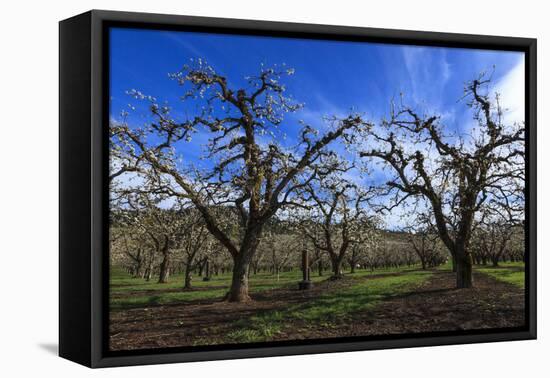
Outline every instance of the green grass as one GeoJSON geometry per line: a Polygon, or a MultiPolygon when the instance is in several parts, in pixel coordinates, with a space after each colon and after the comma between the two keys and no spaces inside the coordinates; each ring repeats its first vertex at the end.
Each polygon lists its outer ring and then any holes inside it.
{"type": "Polygon", "coordinates": [[[236,323],[239,328],[232,331],[227,334],[227,338],[229,342],[236,342],[240,343],[266,341],[272,339],[272,337],[281,332],[283,325],[282,321],[284,318],[279,311],[273,311],[267,316],[255,316],[248,319],[244,319],[236,323]]]}
{"type": "Polygon", "coordinates": [[[270,311],[236,322],[234,326],[237,330],[228,335],[228,340],[235,342],[256,342],[270,340],[275,334],[284,330],[286,324],[291,324],[297,321],[303,323],[303,327],[307,328],[309,324],[326,327],[335,327],[347,321],[355,314],[374,307],[383,300],[396,295],[407,293],[429,278],[432,273],[427,271],[408,271],[402,270],[403,275],[382,277],[369,280],[358,280],[350,286],[333,292],[328,292],[315,299],[308,302],[289,306],[284,312],[278,311],[270,311]]]}
{"type": "MultiPolygon", "coordinates": [[[[211,281],[202,281],[202,277],[195,277],[193,281],[193,288],[203,290],[181,291],[172,291],[183,287],[184,278],[183,274],[174,275],[170,276],[167,283],[159,284],[155,276],[148,282],[140,278],[133,278],[123,270],[112,266],[110,280],[110,304],[112,310],[117,310],[156,305],[163,305],[188,301],[220,299],[226,294],[231,282],[231,273],[211,277],[211,281]]],[[[250,276],[249,284],[251,293],[282,288],[295,287],[302,277],[300,270],[293,271],[280,273],[279,278],[267,272],[263,272],[250,276]]],[[[374,271],[366,270],[358,270],[353,274],[346,273],[346,277],[351,277],[355,279],[360,279],[364,277],[406,271],[409,267],[401,267],[397,268],[379,269],[374,271]]],[[[314,283],[327,279],[331,272],[324,272],[324,276],[318,276],[317,271],[312,271],[311,279],[314,283]]]]}
{"type": "MultiPolygon", "coordinates": [[[[111,309],[115,310],[156,305],[160,305],[197,300],[212,299],[220,299],[226,294],[231,282],[231,273],[211,277],[211,281],[202,281],[202,277],[195,277],[192,288],[204,290],[178,291],[166,292],[167,289],[178,289],[183,288],[184,276],[180,274],[171,276],[167,283],[160,284],[156,282],[156,276],[149,283],[143,279],[130,277],[124,270],[114,267],[111,269],[110,290],[111,296],[110,301],[111,309]]],[[[301,272],[296,271],[280,273],[278,281],[275,275],[265,272],[250,276],[249,283],[251,293],[293,286],[301,279],[301,272]]],[[[326,276],[320,277],[316,275],[311,278],[314,283],[327,278],[326,276]]]]}
{"type": "Polygon", "coordinates": [[[356,270],[356,272],[352,274],[347,272],[346,276],[356,278],[360,278],[370,276],[374,276],[387,274],[405,272],[415,270],[420,270],[420,264],[415,265],[407,266],[406,265],[398,267],[384,268],[379,268],[372,271],[368,269],[362,269],[356,270]]]}
{"type": "Polygon", "coordinates": [[[111,309],[122,309],[148,306],[155,305],[163,305],[172,303],[206,299],[213,299],[224,296],[227,291],[226,289],[211,289],[213,290],[197,291],[188,291],[161,293],[150,295],[136,296],[115,298],[111,298],[111,309]]]}
{"type": "Polygon", "coordinates": [[[445,263],[443,264],[438,266],[435,268],[436,270],[445,271],[452,271],[452,262],[450,259],[445,263]]]}
{"type": "MultiPolygon", "coordinates": [[[[349,321],[357,314],[371,309],[386,299],[415,291],[416,287],[430,278],[434,271],[423,271],[417,266],[373,270],[357,270],[354,274],[346,273],[342,284],[338,284],[331,290],[326,290],[314,298],[294,304],[290,303],[284,310],[269,310],[257,313],[253,316],[241,319],[231,324],[231,331],[215,342],[244,343],[268,341],[281,334],[301,332],[307,334],[309,329],[315,327],[336,328],[349,321]]],[[[127,273],[114,267],[111,271],[111,309],[116,310],[157,305],[184,303],[190,301],[220,299],[226,294],[231,281],[231,273],[211,277],[211,281],[202,281],[202,277],[194,277],[193,286],[198,290],[188,291],[179,290],[183,285],[184,278],[182,274],[171,276],[166,284],[158,284],[155,277],[150,283],[142,279],[131,278],[127,273]]],[[[301,271],[281,272],[278,281],[275,276],[265,272],[250,276],[250,290],[252,294],[263,291],[290,287],[294,288],[301,279],[301,271]]],[[[501,263],[499,267],[483,266],[475,266],[476,271],[523,288],[525,279],[524,263],[501,263]]],[[[325,276],[318,276],[316,271],[312,271],[312,281],[318,284],[330,277],[330,272],[325,272],[325,276]]],[[[435,269],[442,271],[449,271],[453,268],[450,262],[435,269]]],[[[195,343],[211,343],[215,341],[198,338],[195,343]]]]}
{"type": "Polygon", "coordinates": [[[525,284],[525,267],[524,263],[520,262],[513,263],[500,263],[498,267],[486,266],[476,266],[476,270],[480,272],[484,273],[498,280],[512,284],[521,288],[524,288],[525,284]]]}
{"type": "MultiPolygon", "coordinates": [[[[505,282],[510,283],[524,289],[525,281],[525,274],[524,269],[526,265],[522,262],[501,262],[498,267],[493,267],[490,265],[475,265],[474,267],[475,271],[484,273],[498,280],[505,282]]],[[[452,270],[452,264],[450,261],[445,264],[438,267],[437,270],[450,271],[452,270]]]]}

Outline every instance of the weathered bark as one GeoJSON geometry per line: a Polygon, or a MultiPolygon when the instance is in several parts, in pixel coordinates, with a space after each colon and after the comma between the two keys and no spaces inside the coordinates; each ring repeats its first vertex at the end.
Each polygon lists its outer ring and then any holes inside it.
{"type": "Polygon", "coordinates": [[[245,235],[240,250],[233,257],[234,263],[231,286],[226,298],[230,302],[245,302],[251,299],[248,292],[248,275],[251,262],[259,244],[263,224],[258,224],[257,226],[249,228],[248,232],[245,235]]]}
{"type": "Polygon", "coordinates": [[[303,281],[309,281],[310,276],[309,259],[308,249],[303,249],[302,254],[302,267],[303,281]]]}
{"type": "Polygon", "coordinates": [[[331,258],[332,272],[331,280],[334,280],[343,278],[342,267],[342,260],[344,259],[335,256],[331,258]]]}
{"type": "Polygon", "coordinates": [[[457,250],[455,251],[456,257],[456,276],[457,288],[471,288],[473,284],[472,269],[473,263],[471,254],[468,252],[464,246],[464,244],[459,242],[457,245],[457,250]]]}
{"type": "Polygon", "coordinates": [[[185,270],[184,289],[186,289],[187,290],[192,288],[192,272],[191,265],[189,264],[187,264],[185,270]]]}
{"type": "Polygon", "coordinates": [[[205,258],[205,278],[209,279],[211,274],[210,273],[210,264],[208,258],[205,258]]]}
{"type": "Polygon", "coordinates": [[[350,273],[353,274],[355,273],[355,269],[357,264],[357,246],[354,246],[352,249],[352,254],[349,260],[348,261],[350,265],[350,273]]]}
{"type": "Polygon", "coordinates": [[[451,258],[452,266],[452,272],[457,272],[457,264],[455,254],[453,253],[451,258]]]}
{"type": "Polygon", "coordinates": [[[159,277],[158,283],[167,283],[168,281],[169,274],[170,258],[169,254],[165,254],[160,266],[159,277]]]}
{"type": "Polygon", "coordinates": [[[159,277],[158,283],[167,283],[169,275],[171,260],[168,236],[167,238],[166,236],[164,245],[162,251],[163,259],[160,266],[159,277]]]}
{"type": "Polygon", "coordinates": [[[234,263],[231,286],[226,299],[230,302],[245,302],[251,299],[248,293],[248,274],[249,264],[243,256],[240,256],[235,259],[234,263]]]}
{"type": "Polygon", "coordinates": [[[458,260],[457,269],[457,288],[471,288],[473,284],[472,271],[472,267],[471,258],[467,258],[464,260],[458,260]]]}

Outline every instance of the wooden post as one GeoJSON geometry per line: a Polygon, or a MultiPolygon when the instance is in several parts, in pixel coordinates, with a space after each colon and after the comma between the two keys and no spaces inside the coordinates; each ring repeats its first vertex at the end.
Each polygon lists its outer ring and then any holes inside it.
{"type": "Polygon", "coordinates": [[[299,284],[299,289],[302,290],[308,290],[312,288],[312,284],[310,280],[309,261],[309,257],[307,248],[304,245],[302,252],[302,271],[303,279],[299,284]]]}
{"type": "Polygon", "coordinates": [[[203,277],[203,281],[210,281],[210,267],[208,258],[206,258],[205,265],[205,276],[203,277]]]}

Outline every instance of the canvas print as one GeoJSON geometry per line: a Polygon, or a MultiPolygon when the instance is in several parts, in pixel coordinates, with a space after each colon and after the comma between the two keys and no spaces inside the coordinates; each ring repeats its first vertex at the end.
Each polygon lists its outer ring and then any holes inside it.
{"type": "Polygon", "coordinates": [[[109,125],[109,320],[109,351],[135,351],[185,347],[257,345],[339,339],[507,330],[525,327],[525,177],[525,56],[524,52],[281,37],[112,27],[109,31],[109,125]]]}

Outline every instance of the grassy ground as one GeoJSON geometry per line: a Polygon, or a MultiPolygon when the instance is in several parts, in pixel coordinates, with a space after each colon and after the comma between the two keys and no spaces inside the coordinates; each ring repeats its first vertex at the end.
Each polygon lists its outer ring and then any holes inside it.
{"type": "MultiPolygon", "coordinates": [[[[160,284],[154,279],[149,282],[138,278],[132,278],[124,271],[115,267],[111,272],[111,309],[116,310],[155,305],[160,305],[181,302],[222,298],[226,293],[230,283],[231,277],[230,273],[212,277],[211,281],[202,281],[202,277],[197,277],[193,282],[193,291],[182,291],[183,281],[183,274],[170,276],[168,283],[160,284]]],[[[301,271],[295,270],[291,272],[284,272],[279,275],[279,279],[267,272],[263,272],[250,277],[250,289],[252,294],[268,290],[293,287],[301,278],[301,271]]],[[[476,270],[502,281],[510,283],[522,288],[524,287],[525,276],[523,263],[501,263],[499,267],[483,266],[475,266],[476,270]]],[[[417,275],[413,274],[410,267],[400,267],[402,268],[382,269],[372,271],[360,270],[353,274],[345,275],[357,279],[369,276],[400,272],[410,272],[400,278],[407,283],[409,278],[413,277],[418,279],[417,275]]],[[[324,280],[327,276],[319,276],[314,273],[311,278],[314,283],[324,280]]],[[[437,268],[439,270],[450,270],[452,264],[448,263],[437,268]]],[[[393,280],[387,277],[387,284],[391,285],[393,280]]]]}
{"type": "Polygon", "coordinates": [[[500,263],[498,267],[486,266],[476,266],[477,271],[482,272],[491,276],[501,281],[513,284],[523,289],[525,285],[525,267],[524,263],[520,262],[514,262],[512,263],[500,263]]]}
{"type": "Polygon", "coordinates": [[[301,279],[301,271],[280,273],[279,279],[266,272],[250,276],[250,291],[253,301],[238,304],[221,301],[227,292],[231,278],[230,274],[215,276],[209,281],[202,281],[201,277],[195,277],[192,291],[183,291],[183,275],[173,275],[165,285],[134,278],[117,268],[111,270],[111,309],[110,340],[113,350],[119,350],[190,345],[207,345],[315,338],[340,337],[344,335],[370,335],[487,328],[501,328],[523,324],[523,295],[524,265],[505,263],[499,267],[475,266],[475,290],[455,290],[455,277],[449,264],[430,270],[423,271],[417,266],[377,270],[373,271],[359,270],[355,274],[345,273],[343,280],[329,281],[329,271],[322,277],[312,272],[313,290],[297,291],[297,284],[301,279]]]}
{"type": "Polygon", "coordinates": [[[398,275],[383,275],[378,271],[379,278],[368,280],[360,279],[372,274],[364,272],[349,275],[350,280],[349,286],[339,290],[322,294],[317,298],[308,302],[291,305],[284,311],[268,311],[257,316],[253,316],[235,323],[236,330],[226,335],[232,342],[255,342],[268,340],[278,333],[285,332],[289,325],[293,331],[297,323],[306,329],[311,325],[317,327],[321,325],[327,328],[335,328],[346,322],[355,314],[373,307],[384,300],[409,291],[429,278],[431,273],[427,271],[414,271],[401,269],[398,275]]]}
{"type": "MultiPolygon", "coordinates": [[[[193,289],[188,291],[182,291],[184,279],[183,274],[170,276],[168,283],[158,284],[155,277],[149,283],[142,279],[129,277],[125,272],[115,268],[111,274],[111,309],[124,309],[149,305],[156,305],[207,299],[220,299],[226,294],[231,281],[231,273],[211,277],[211,281],[202,281],[202,277],[196,277],[193,281],[193,289]]],[[[252,293],[286,287],[296,284],[302,275],[299,271],[281,273],[278,278],[268,273],[260,273],[250,277],[249,285],[252,293]]],[[[316,282],[327,277],[313,277],[312,281],[316,282]]]]}
{"type": "MultiPolygon", "coordinates": [[[[170,276],[168,283],[161,284],[157,283],[155,278],[148,282],[143,279],[130,277],[124,270],[113,267],[111,271],[110,288],[110,304],[112,310],[126,309],[154,305],[162,305],[180,302],[223,298],[227,291],[231,281],[231,273],[211,277],[211,281],[202,281],[202,277],[196,277],[193,281],[193,289],[189,291],[182,291],[184,279],[183,274],[170,276]]],[[[294,287],[301,279],[301,271],[295,270],[281,273],[278,278],[270,273],[262,272],[251,276],[249,282],[251,294],[268,290],[294,287]]],[[[393,273],[406,270],[408,268],[381,269],[373,271],[360,270],[353,274],[346,274],[347,277],[361,278],[361,277],[393,273]]],[[[325,276],[312,275],[311,279],[314,283],[328,279],[329,272],[325,272],[325,276]]]]}
{"type": "MultiPolygon", "coordinates": [[[[522,262],[501,262],[498,267],[493,267],[490,265],[475,265],[474,270],[488,275],[500,281],[509,283],[521,288],[524,288],[525,282],[525,264],[522,262]]],[[[438,267],[437,270],[448,271],[452,270],[452,264],[449,262],[438,267]]]]}

